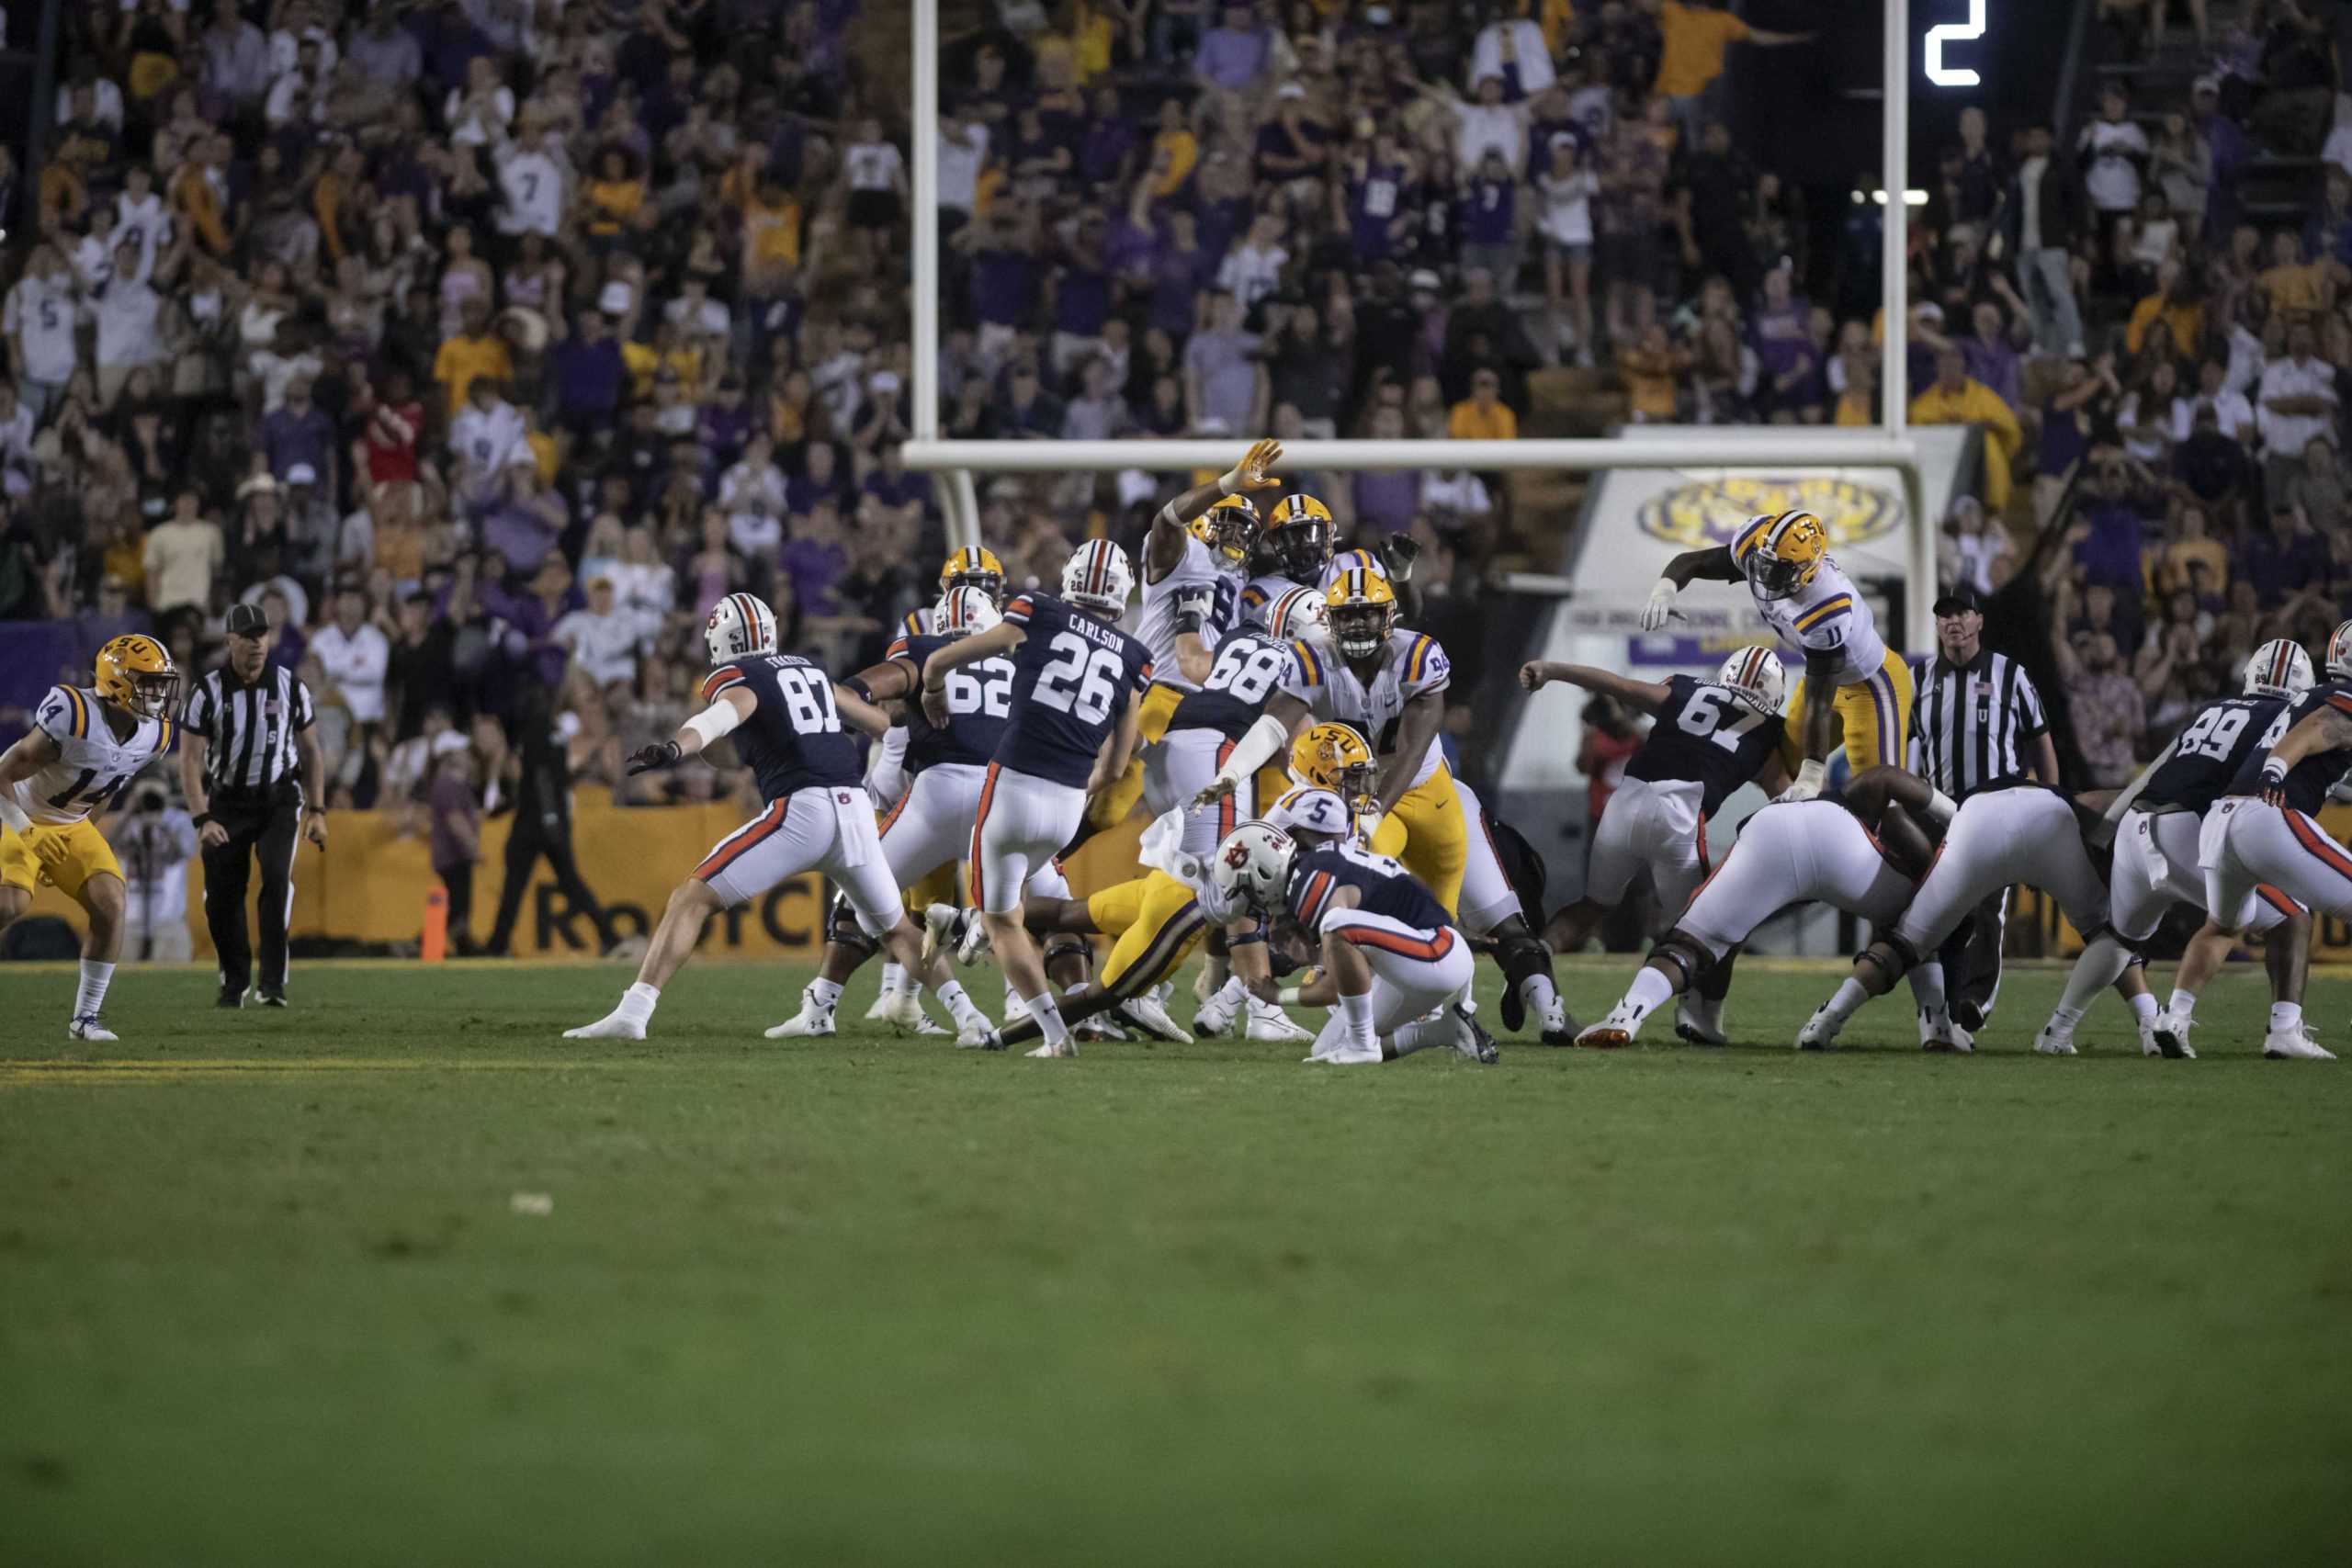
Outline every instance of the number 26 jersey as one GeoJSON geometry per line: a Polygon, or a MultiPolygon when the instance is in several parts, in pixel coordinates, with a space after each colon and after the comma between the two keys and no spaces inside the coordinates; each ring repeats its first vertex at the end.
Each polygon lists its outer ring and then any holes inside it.
{"type": "Polygon", "coordinates": [[[1001,767],[1081,790],[1087,784],[1098,754],[1120,719],[1131,696],[1150,685],[1154,665],[1144,644],[1062,599],[1042,593],[1023,593],[1008,603],[1002,619],[1023,628],[1026,637],[1014,651],[1012,713],[993,760],[1001,767]]]}
{"type": "Polygon", "coordinates": [[[1763,714],[1738,699],[1729,687],[1677,674],[1666,682],[1669,694],[1645,741],[1625,766],[1626,778],[1666,783],[1698,783],[1702,790],[1702,818],[1712,817],[1727,795],[1752,779],[1782,741],[1784,724],[1781,716],[1763,714]]]}
{"type": "Polygon", "coordinates": [[[178,728],[169,718],[140,718],[128,741],[119,741],[103,714],[100,698],[92,691],[62,685],[51,688],[36,711],[35,723],[58,747],[61,757],[17,786],[17,801],[35,824],[56,826],[82,821],[107,806],[142,768],[169,750],[178,728]]]}
{"type": "Polygon", "coordinates": [[[856,743],[845,730],[834,697],[832,681],[822,668],[798,655],[756,654],[737,658],[707,673],[700,693],[705,705],[717,701],[723,692],[741,686],[758,699],[753,715],[729,736],[741,762],[753,773],[764,802],[770,803],[804,788],[859,784],[861,773],[856,743]]]}

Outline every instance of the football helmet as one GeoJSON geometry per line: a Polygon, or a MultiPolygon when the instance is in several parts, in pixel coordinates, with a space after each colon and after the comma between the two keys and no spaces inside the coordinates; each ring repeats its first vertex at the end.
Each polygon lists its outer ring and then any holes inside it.
{"type": "Polygon", "coordinates": [[[2352,680],[2352,620],[2347,620],[2337,626],[2331,636],[2326,653],[2325,671],[2331,679],[2352,680]]]}
{"type": "Polygon", "coordinates": [[[1353,568],[1335,578],[1325,593],[1325,610],[1331,636],[1342,655],[1351,660],[1370,659],[1382,649],[1395,627],[1399,610],[1395,592],[1386,577],[1353,568]]]}
{"type": "Polygon", "coordinates": [[[1070,557],[1060,576],[1063,598],[1107,620],[1114,620],[1124,614],[1132,590],[1133,573],[1125,551],[1107,539],[1093,539],[1080,546],[1070,557]]]}
{"type": "Polygon", "coordinates": [[[1731,690],[1738,699],[1760,714],[1774,715],[1782,712],[1786,695],[1785,670],[1772,649],[1759,646],[1737,650],[1725,660],[1715,676],[1715,682],[1731,690]]]}
{"type": "Polygon", "coordinates": [[[1221,895],[1246,908],[1267,913],[1280,906],[1297,849],[1296,841],[1279,829],[1261,820],[1238,826],[1219,843],[1212,857],[1209,871],[1211,883],[1221,895]]]}
{"type": "Polygon", "coordinates": [[[101,697],[145,717],[161,717],[168,715],[181,679],[172,658],[161,643],[145,635],[130,634],[114,637],[100,648],[95,659],[95,689],[101,697]]]}
{"type": "Polygon", "coordinates": [[[1263,822],[1290,835],[1311,834],[1318,839],[1345,840],[1352,838],[1358,829],[1355,817],[1337,794],[1326,789],[1303,787],[1288,791],[1267,810],[1263,822]]]}
{"type": "Polygon", "coordinates": [[[931,623],[935,636],[953,639],[984,632],[997,626],[1002,618],[998,607],[981,588],[966,585],[948,589],[933,607],[931,623]]]}
{"type": "Polygon", "coordinates": [[[2244,671],[2243,695],[2265,696],[2294,700],[2309,691],[2314,682],[2312,662],[2303,649],[2290,638],[2276,638],[2262,645],[2250,658],[2244,671]]]}
{"type": "Polygon", "coordinates": [[[1812,581],[1827,557],[1828,537],[1822,521],[1811,512],[1794,511],[1752,517],[1731,546],[1736,564],[1739,565],[1751,587],[1765,599],[1788,599],[1812,581]]]}
{"type": "Polygon", "coordinates": [[[1359,547],[1341,552],[1333,557],[1330,564],[1333,569],[1343,570],[1359,568],[1385,578],[1391,578],[1387,564],[1376,550],[1359,547]]]}
{"type": "Polygon", "coordinates": [[[1330,513],[1323,502],[1306,492],[1293,492],[1275,505],[1252,553],[1253,570],[1282,575],[1302,583],[1318,583],[1330,557],[1333,527],[1330,513]]]}
{"type": "Polygon", "coordinates": [[[1227,564],[1238,566],[1249,560],[1264,525],[1256,504],[1247,495],[1236,494],[1221,498],[1192,524],[1191,532],[1227,564]]]}
{"type": "Polygon", "coordinates": [[[956,549],[947,558],[939,573],[939,585],[943,597],[954,588],[968,586],[981,590],[995,607],[1001,609],[1004,596],[1004,572],[1001,560],[986,547],[975,546],[956,549]]]}
{"type": "Polygon", "coordinates": [[[1377,795],[1378,764],[1365,738],[1351,726],[1335,721],[1313,725],[1293,740],[1289,768],[1295,777],[1317,789],[1333,792],[1360,811],[1377,795]]]}
{"type": "Polygon", "coordinates": [[[706,640],[711,664],[715,667],[742,657],[776,651],[777,642],[776,622],[772,608],[750,593],[735,592],[724,595],[712,611],[706,623],[706,640]]]}
{"type": "Polygon", "coordinates": [[[1268,603],[1261,615],[1268,635],[1280,639],[1301,639],[1320,642],[1328,639],[1329,625],[1322,595],[1311,589],[1293,587],[1268,603]]]}

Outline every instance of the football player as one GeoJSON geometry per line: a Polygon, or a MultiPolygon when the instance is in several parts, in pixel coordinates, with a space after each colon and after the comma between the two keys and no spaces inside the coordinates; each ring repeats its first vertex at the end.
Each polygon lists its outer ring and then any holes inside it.
{"type": "MultiPolygon", "coordinates": [[[[2247,662],[2241,695],[2213,700],[2201,708],[2158,758],[2108,809],[2107,819],[2117,824],[2109,884],[2109,921],[2121,939],[2135,945],[2146,942],[2176,902],[2203,906],[2206,889],[2198,856],[2202,816],[2226,791],[2251,754],[2267,750],[2286,734],[2292,705],[2314,684],[2311,660],[2301,648],[2283,637],[2263,645],[2247,662]]],[[[2312,924],[2308,913],[2274,888],[2261,887],[2236,910],[2208,911],[2208,924],[2225,931],[2277,931],[2265,943],[2275,1002],[2301,1004],[2302,971],[2312,924]]],[[[2160,1010],[2150,1033],[2160,1055],[2194,1056],[2187,1040],[2188,1020],[2160,1010]]],[[[2068,1035],[2093,994],[2072,977],[2045,1034],[2068,1035]]]]}
{"type": "Polygon", "coordinates": [[[1001,964],[1041,1028],[1046,1043],[1030,1055],[1057,1057],[1076,1053],[1021,916],[1022,892],[1033,871],[1050,863],[1088,817],[1089,802],[1124,776],[1136,743],[1142,704],[1154,670],[1148,649],[1115,627],[1132,592],[1132,570],[1124,551],[1107,540],[1091,540],[1074,552],[1061,573],[1061,597],[1024,593],[1010,602],[1001,625],[933,651],[923,666],[922,702],[934,725],[949,722],[947,682],[958,669],[1003,654],[1013,660],[1009,721],[985,777],[969,837],[970,893],[1001,964]]]}
{"type": "Polygon", "coordinates": [[[1827,553],[1827,530],[1815,513],[1794,511],[1752,517],[1729,545],[1682,553],[1670,561],[1639,617],[1643,631],[1657,631],[1675,615],[1674,597],[1692,580],[1747,582],[1758,613],[1776,634],[1785,653],[1805,667],[1787,699],[1792,728],[1783,752],[1794,776],[1780,798],[1805,800],[1820,793],[1826,779],[1826,760],[1842,738],[1848,762],[1855,773],[1881,763],[1900,763],[1915,688],[1909,667],[1880,638],[1869,604],[1827,553]]]}
{"type": "MultiPolygon", "coordinates": [[[[2326,655],[2326,681],[2295,700],[2284,736],[2247,756],[2223,797],[2205,816],[2199,846],[2209,911],[2236,910],[2257,886],[2267,883],[2316,913],[2340,919],[2352,918],[2352,858],[2315,820],[2330,788],[2352,767],[2352,621],[2346,621],[2331,636],[2326,655]]],[[[2263,1046],[2265,1056],[2332,1060],[2335,1056],[2304,1034],[2299,1004],[2275,1002],[2263,1046]]]]}
{"type": "Polygon", "coordinates": [[[180,677],[166,649],[151,637],[130,635],[111,638],[97,650],[92,687],[54,686],[37,707],[32,728],[0,755],[0,931],[26,913],[37,884],[45,880],[80,906],[88,919],[68,1033],[74,1040],[112,1041],[118,1038],[101,1021],[101,1010],[120,950],[126,912],[125,883],[119,863],[92,817],[109,809],[141,771],[170,750],[177,728],[170,716],[180,677]]]}
{"type": "MultiPolygon", "coordinates": [[[[691,954],[706,919],[813,867],[842,887],[868,930],[878,931],[899,962],[922,974],[920,933],[906,915],[878,844],[870,802],[860,786],[857,751],[843,725],[878,738],[888,726],[887,716],[803,657],[777,653],[774,612],[749,593],[723,596],[706,622],[706,642],[714,667],[699,688],[706,707],[684,723],[673,739],[642,748],[629,759],[631,775],[670,767],[724,744],[755,775],[764,807],[751,822],[721,840],[671,897],[633,983],[614,1011],[595,1022],[565,1032],[565,1037],[643,1039],[662,988],[691,954]]],[[[939,987],[948,981],[943,967],[924,976],[939,987]]]]}
{"type": "MultiPolygon", "coordinates": [[[[1928,835],[1888,802],[1879,780],[1900,770],[1880,767],[1852,780],[1842,796],[1765,806],[1747,818],[1735,845],[1653,948],[1646,964],[1608,1016],[1578,1035],[1578,1045],[1607,1048],[1629,1045],[1650,1013],[1692,983],[1778,911],[1814,900],[1881,925],[1893,920],[1912,898],[1917,878],[1934,857],[1928,835]]],[[[1922,995],[1923,1014],[1932,999],[1922,995]]]]}
{"type": "MultiPolygon", "coordinates": [[[[1654,726],[1625,766],[1623,781],[1609,798],[1591,839],[1583,897],[1555,913],[1546,932],[1556,950],[1575,953],[1584,948],[1606,911],[1622,902],[1639,873],[1648,871],[1663,920],[1671,921],[1709,873],[1706,826],[1728,795],[1753,780],[1775,795],[1788,779],[1781,757],[1785,674],[1772,650],[1759,647],[1742,649],[1728,657],[1710,682],[1677,674],[1663,682],[1639,681],[1591,667],[1538,660],[1522,666],[1520,683],[1531,693],[1557,681],[1611,696],[1626,706],[1656,715],[1654,726]]],[[[1676,1032],[1692,1043],[1724,1044],[1720,1013],[1736,953],[1726,953],[1677,999],[1676,1032]]]]}
{"type": "MultiPolygon", "coordinates": [[[[943,870],[950,879],[945,897],[953,898],[956,870],[967,844],[989,763],[996,754],[1009,714],[1013,671],[1011,660],[1001,654],[959,670],[945,682],[949,724],[935,728],[918,704],[907,704],[905,763],[912,781],[878,824],[878,839],[891,875],[900,886],[924,891],[943,870]]],[[[1001,617],[981,589],[967,586],[949,589],[927,618],[939,632],[894,641],[885,660],[842,683],[876,705],[908,697],[920,686],[922,665],[937,649],[995,626],[1001,617]]],[[[853,911],[847,919],[831,919],[820,975],[803,990],[801,1011],[766,1032],[770,1039],[830,1035],[836,1032],[835,1011],[845,980],[876,950],[879,932],[869,931],[853,911]]],[[[975,1043],[989,1021],[957,985],[940,996],[951,1010],[965,1043],[975,1043]]],[[[1029,891],[1058,898],[1069,897],[1069,884],[1050,862],[1032,874],[1029,891]]],[[[1067,972],[1068,955],[1049,947],[1047,963],[1066,986],[1085,976],[1082,955],[1073,975],[1067,972]]],[[[889,1021],[907,1026],[904,1010],[920,1008],[918,985],[904,991],[889,1021]]]]}
{"type": "Polygon", "coordinates": [[[1276,989],[1269,980],[1259,987],[1266,999],[1333,1009],[1307,1062],[1374,1065],[1430,1046],[1450,1045],[1473,1060],[1490,1064],[1497,1059],[1495,1045],[1465,1010],[1452,1002],[1471,982],[1469,943],[1429,891],[1397,862],[1357,846],[1350,833],[1351,816],[1338,800],[1327,796],[1333,832],[1299,838],[1264,822],[1242,825],[1217,848],[1207,870],[1212,882],[1227,899],[1297,930],[1320,956],[1321,971],[1303,987],[1276,989]]]}
{"type": "Polygon", "coordinates": [[[1302,491],[1283,497],[1273,508],[1253,548],[1249,565],[1250,576],[1242,592],[1240,608],[1245,616],[1257,616],[1285,592],[1302,588],[1319,592],[1325,587],[1324,573],[1332,555],[1333,525],[1329,511],[1320,500],[1302,491]]]}

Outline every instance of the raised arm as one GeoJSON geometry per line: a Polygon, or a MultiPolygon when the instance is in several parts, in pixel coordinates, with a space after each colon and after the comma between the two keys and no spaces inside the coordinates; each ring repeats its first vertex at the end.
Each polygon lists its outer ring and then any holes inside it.
{"type": "Polygon", "coordinates": [[[1672,607],[1676,595],[1692,581],[1743,581],[1744,576],[1726,545],[1677,554],[1668,564],[1640,615],[1640,626],[1643,631],[1656,631],[1679,614],[1672,607]]]}
{"type": "Polygon", "coordinates": [[[1550,660],[1533,660],[1522,665],[1519,678],[1523,688],[1532,693],[1551,682],[1567,683],[1607,695],[1644,712],[1656,713],[1670,697],[1669,688],[1663,683],[1639,681],[1599,668],[1550,660]]]}
{"type": "Polygon", "coordinates": [[[1230,496],[1280,488],[1283,481],[1270,477],[1268,472],[1283,457],[1280,443],[1263,439],[1252,445],[1235,466],[1214,481],[1187,490],[1165,504],[1152,520],[1144,552],[1146,582],[1158,583],[1182,562],[1191,524],[1205,513],[1218,501],[1230,496]]]}

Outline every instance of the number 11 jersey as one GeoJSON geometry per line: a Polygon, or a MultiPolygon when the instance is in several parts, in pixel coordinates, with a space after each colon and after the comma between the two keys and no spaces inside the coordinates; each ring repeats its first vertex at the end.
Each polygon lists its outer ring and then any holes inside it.
{"type": "Polygon", "coordinates": [[[1042,593],[1023,593],[1007,604],[1002,619],[1023,628],[1025,638],[1013,652],[1012,710],[994,758],[1001,767],[1076,788],[1086,786],[1100,750],[1124,713],[1129,697],[1150,685],[1154,667],[1144,644],[1062,599],[1042,593]]]}
{"type": "Polygon", "coordinates": [[[755,695],[758,705],[751,717],[729,736],[741,762],[754,773],[763,802],[772,803],[804,788],[858,784],[861,774],[856,744],[844,729],[835,701],[831,680],[822,668],[798,655],[752,654],[733,660],[707,674],[700,694],[706,705],[738,685],[755,695]]]}
{"type": "Polygon", "coordinates": [[[1727,795],[1754,778],[1767,758],[1781,745],[1784,727],[1781,716],[1761,713],[1737,698],[1729,687],[1677,674],[1666,682],[1669,694],[1643,745],[1626,763],[1625,777],[1650,781],[1698,783],[1702,789],[1702,818],[1712,818],[1727,795]]]}

